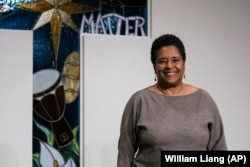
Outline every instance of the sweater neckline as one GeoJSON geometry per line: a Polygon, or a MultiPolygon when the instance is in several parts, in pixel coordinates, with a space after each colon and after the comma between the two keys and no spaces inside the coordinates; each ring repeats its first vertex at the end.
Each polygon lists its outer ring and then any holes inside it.
{"type": "Polygon", "coordinates": [[[184,95],[170,96],[161,94],[153,91],[148,88],[145,88],[145,90],[152,94],[154,94],[162,97],[169,98],[174,98],[172,99],[180,98],[184,98],[192,96],[196,96],[195,95],[200,93],[202,89],[199,88],[199,89],[189,94],[184,95]]]}

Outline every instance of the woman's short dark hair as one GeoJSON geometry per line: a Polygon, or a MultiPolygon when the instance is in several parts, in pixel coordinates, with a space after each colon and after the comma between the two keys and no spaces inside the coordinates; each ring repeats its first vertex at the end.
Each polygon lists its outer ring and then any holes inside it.
{"type": "Polygon", "coordinates": [[[163,47],[172,45],[177,47],[184,61],[186,60],[185,48],[182,42],[177,36],[170,34],[164,34],[155,39],[152,44],[151,51],[151,61],[155,66],[157,55],[157,51],[163,47]]]}

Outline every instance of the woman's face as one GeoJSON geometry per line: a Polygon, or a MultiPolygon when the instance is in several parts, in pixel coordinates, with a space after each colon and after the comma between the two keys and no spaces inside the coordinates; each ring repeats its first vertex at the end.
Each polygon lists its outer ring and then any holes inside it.
{"type": "Polygon", "coordinates": [[[158,84],[159,84],[164,87],[165,86],[178,86],[181,82],[182,84],[182,78],[184,74],[185,68],[185,62],[182,57],[177,47],[172,45],[168,46],[165,46],[158,50],[156,60],[155,68],[155,72],[157,76],[158,80],[158,84]]]}

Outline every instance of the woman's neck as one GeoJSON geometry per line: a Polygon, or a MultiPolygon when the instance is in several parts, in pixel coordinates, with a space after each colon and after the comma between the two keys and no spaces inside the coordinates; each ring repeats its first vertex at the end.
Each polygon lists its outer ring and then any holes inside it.
{"type": "Polygon", "coordinates": [[[181,82],[180,84],[176,85],[173,86],[173,85],[162,86],[161,84],[157,83],[156,83],[155,87],[159,93],[163,94],[164,95],[171,96],[175,96],[182,95],[184,90],[184,85],[185,87],[184,83],[181,82]]]}

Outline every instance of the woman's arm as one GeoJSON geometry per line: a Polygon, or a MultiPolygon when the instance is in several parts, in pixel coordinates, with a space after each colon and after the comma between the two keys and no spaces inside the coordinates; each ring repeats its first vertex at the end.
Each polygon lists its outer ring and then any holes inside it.
{"type": "Polygon", "coordinates": [[[133,95],[128,102],[125,108],[122,118],[120,130],[120,136],[118,146],[118,156],[117,167],[131,167],[132,165],[136,150],[138,149],[137,143],[136,126],[137,114],[136,114],[139,109],[139,106],[134,97],[133,95]]]}
{"type": "Polygon", "coordinates": [[[212,122],[208,125],[209,131],[210,133],[208,146],[207,150],[214,151],[218,150],[225,151],[227,150],[227,146],[225,138],[223,123],[222,119],[219,112],[218,108],[216,104],[212,98],[211,96],[211,102],[212,122]]]}

